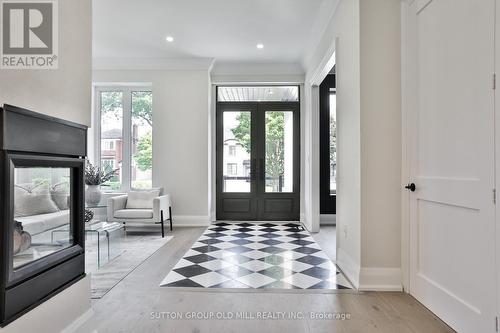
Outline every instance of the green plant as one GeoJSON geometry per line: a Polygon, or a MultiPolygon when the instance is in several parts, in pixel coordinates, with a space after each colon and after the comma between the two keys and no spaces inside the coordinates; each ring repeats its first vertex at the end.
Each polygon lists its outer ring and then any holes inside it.
{"type": "Polygon", "coordinates": [[[137,154],[134,155],[135,161],[136,159],[138,169],[142,171],[152,170],[152,134],[153,133],[149,132],[140,138],[137,146],[138,150],[137,154]]]}
{"type": "Polygon", "coordinates": [[[87,161],[86,167],[85,170],[85,184],[88,185],[100,185],[108,181],[114,177],[116,173],[119,169],[115,169],[110,171],[104,171],[99,167],[95,166],[91,163],[87,161]]]}
{"type": "MultiPolygon", "coordinates": [[[[284,172],[284,144],[285,122],[285,112],[268,112],[266,115],[266,136],[265,138],[266,152],[265,156],[266,160],[266,178],[269,177],[269,182],[277,192],[279,189],[279,178],[283,176],[284,172]]],[[[249,153],[251,152],[251,117],[250,112],[240,112],[236,118],[238,125],[231,130],[238,143],[249,153]]]]}

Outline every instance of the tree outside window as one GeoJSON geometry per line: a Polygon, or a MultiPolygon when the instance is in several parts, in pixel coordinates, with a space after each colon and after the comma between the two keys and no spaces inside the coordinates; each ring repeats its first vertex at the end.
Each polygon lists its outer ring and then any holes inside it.
{"type": "Polygon", "coordinates": [[[112,190],[122,189],[122,183],[125,182],[125,188],[152,188],[152,92],[147,90],[124,88],[111,91],[104,91],[100,93],[101,127],[101,167],[108,170],[112,160],[113,165],[120,166],[120,170],[115,177],[105,184],[112,190]],[[123,125],[127,119],[131,120],[130,142],[124,142],[123,125]],[[130,145],[130,156],[123,156],[123,145],[130,145]],[[131,105],[124,105],[124,98],[130,98],[131,105]],[[123,171],[122,166],[127,166],[128,172],[123,171]],[[124,175],[128,179],[123,179],[124,175]]]}

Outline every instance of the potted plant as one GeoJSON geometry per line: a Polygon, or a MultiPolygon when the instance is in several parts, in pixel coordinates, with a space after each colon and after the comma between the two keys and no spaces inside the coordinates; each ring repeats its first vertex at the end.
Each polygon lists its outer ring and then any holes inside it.
{"type": "Polygon", "coordinates": [[[118,169],[112,170],[107,172],[87,161],[85,172],[85,183],[87,187],[85,195],[85,200],[88,206],[94,206],[98,205],[101,200],[102,193],[101,192],[100,186],[114,177],[118,169]]]}

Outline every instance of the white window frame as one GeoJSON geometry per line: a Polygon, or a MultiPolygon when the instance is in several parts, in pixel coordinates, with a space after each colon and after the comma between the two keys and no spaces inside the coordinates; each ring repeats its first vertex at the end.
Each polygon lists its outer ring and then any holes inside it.
{"type": "Polygon", "coordinates": [[[132,159],[132,100],[131,93],[137,91],[154,93],[153,92],[151,85],[100,85],[95,87],[94,92],[94,99],[95,103],[94,112],[94,153],[94,163],[100,167],[101,159],[101,93],[104,92],[121,91],[123,95],[123,127],[122,138],[123,142],[122,147],[122,159],[121,188],[112,192],[126,192],[132,190],[132,179],[131,175],[132,159]]]}
{"type": "Polygon", "coordinates": [[[107,143],[109,144],[107,148],[105,149],[110,150],[114,150],[115,148],[115,140],[113,139],[108,139],[107,143]]]}
{"type": "MultiPolygon", "coordinates": [[[[110,161],[111,163],[109,164],[113,169],[117,167],[116,166],[114,162],[114,159],[104,159],[104,161],[110,161]]],[[[103,161],[102,159],[101,161],[103,161]]]]}
{"type": "Polygon", "coordinates": [[[228,176],[237,176],[238,174],[238,167],[237,163],[227,163],[227,172],[228,176]],[[234,171],[233,169],[232,167],[234,167],[234,171]],[[232,170],[231,171],[231,172],[228,171],[232,170]]]}

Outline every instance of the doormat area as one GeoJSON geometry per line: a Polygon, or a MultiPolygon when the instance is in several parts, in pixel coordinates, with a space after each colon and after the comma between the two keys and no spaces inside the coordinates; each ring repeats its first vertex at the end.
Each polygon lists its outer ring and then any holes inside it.
{"type": "Polygon", "coordinates": [[[229,223],[221,222],[211,225],[164,279],[159,286],[173,288],[191,288],[195,290],[213,290],[218,288],[235,289],[240,291],[251,290],[297,291],[302,290],[353,290],[352,286],[332,261],[328,258],[308,232],[300,224],[292,223],[281,224],[275,223],[256,224],[248,223],[229,223]]]}

